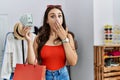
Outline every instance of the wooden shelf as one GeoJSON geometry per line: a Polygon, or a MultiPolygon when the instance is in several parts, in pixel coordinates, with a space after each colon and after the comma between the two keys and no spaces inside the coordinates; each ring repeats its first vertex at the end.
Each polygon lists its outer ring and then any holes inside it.
{"type": "Polygon", "coordinates": [[[120,56],[104,56],[104,59],[111,58],[120,58],[120,56]]]}
{"type": "Polygon", "coordinates": [[[104,78],[104,80],[120,80],[120,76],[114,76],[116,77],[112,77],[104,78]]]}
{"type": "Polygon", "coordinates": [[[104,72],[109,72],[116,71],[120,71],[120,66],[113,66],[111,67],[104,67],[104,72]]]}
{"type": "Polygon", "coordinates": [[[110,44],[108,45],[94,45],[97,47],[120,47],[120,44],[110,44]]]}
{"type": "Polygon", "coordinates": [[[110,72],[108,73],[104,73],[104,76],[105,78],[115,76],[120,76],[120,72],[110,72]]]}
{"type": "Polygon", "coordinates": [[[120,80],[120,66],[119,65],[117,66],[107,66],[106,68],[106,64],[109,64],[110,60],[109,62],[110,59],[108,58],[112,58],[113,63],[120,64],[120,56],[105,56],[106,54],[116,50],[120,51],[120,44],[118,45],[114,45],[110,44],[112,45],[95,45],[94,48],[94,80],[120,80]]]}

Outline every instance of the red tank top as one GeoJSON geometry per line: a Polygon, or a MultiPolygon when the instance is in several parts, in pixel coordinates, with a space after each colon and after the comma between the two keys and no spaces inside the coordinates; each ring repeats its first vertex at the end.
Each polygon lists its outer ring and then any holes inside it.
{"type": "Polygon", "coordinates": [[[57,70],[61,68],[65,65],[66,60],[65,53],[63,46],[63,45],[54,46],[44,45],[41,51],[41,55],[42,65],[46,65],[46,68],[49,70],[57,70]]]}

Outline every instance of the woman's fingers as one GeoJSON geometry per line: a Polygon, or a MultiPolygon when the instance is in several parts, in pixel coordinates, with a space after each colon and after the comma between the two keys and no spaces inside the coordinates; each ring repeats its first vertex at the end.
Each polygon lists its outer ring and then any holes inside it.
{"type": "Polygon", "coordinates": [[[60,23],[56,20],[56,24],[57,24],[59,30],[65,30],[60,23]]]}
{"type": "Polygon", "coordinates": [[[23,30],[24,32],[29,31],[30,31],[31,28],[29,27],[24,27],[23,30]]]}
{"type": "Polygon", "coordinates": [[[63,25],[59,25],[61,24],[57,21],[55,23],[55,27],[56,31],[60,31],[64,30],[62,26],[63,25]]]}
{"type": "Polygon", "coordinates": [[[63,39],[67,37],[67,31],[62,27],[64,26],[60,25],[60,24],[57,20],[54,25],[54,30],[61,39],[63,39]]]}
{"type": "Polygon", "coordinates": [[[30,32],[31,28],[29,27],[23,27],[22,31],[21,32],[21,33],[24,37],[26,34],[26,33],[30,32]]]}
{"type": "Polygon", "coordinates": [[[22,32],[21,30],[21,35],[22,35],[27,39],[25,40],[30,40],[30,36],[31,38],[30,33],[31,28],[29,27],[23,27],[22,32]]]}

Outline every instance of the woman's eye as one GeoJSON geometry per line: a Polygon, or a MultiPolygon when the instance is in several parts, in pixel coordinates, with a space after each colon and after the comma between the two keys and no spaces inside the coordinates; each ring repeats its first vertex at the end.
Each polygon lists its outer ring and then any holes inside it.
{"type": "Polygon", "coordinates": [[[54,18],[56,16],[52,15],[51,18],[54,18]]]}
{"type": "Polygon", "coordinates": [[[63,15],[58,15],[59,18],[63,17],[61,16],[63,15]]]}
{"type": "MultiPolygon", "coordinates": [[[[49,17],[53,18],[56,18],[56,15],[52,15],[49,17]]],[[[62,16],[63,15],[58,15],[58,18],[61,18],[62,16]]]]}

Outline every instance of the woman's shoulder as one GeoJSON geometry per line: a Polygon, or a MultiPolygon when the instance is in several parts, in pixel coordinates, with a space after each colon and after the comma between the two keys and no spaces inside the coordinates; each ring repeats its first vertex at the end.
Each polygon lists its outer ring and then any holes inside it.
{"type": "Polygon", "coordinates": [[[75,36],[73,32],[69,31],[68,30],[68,35],[69,37],[73,37],[74,39],[75,36]]]}
{"type": "Polygon", "coordinates": [[[34,48],[36,48],[37,50],[38,44],[38,36],[36,34],[34,41],[34,45],[33,43],[34,48]]]}
{"type": "Polygon", "coordinates": [[[36,35],[34,40],[36,43],[39,37],[37,36],[39,35],[36,35]]]}
{"type": "Polygon", "coordinates": [[[75,45],[75,49],[79,48],[78,47],[78,44],[76,38],[75,40],[75,36],[73,32],[69,31],[68,34],[69,39],[73,40],[71,39],[73,39],[75,45]]]}

